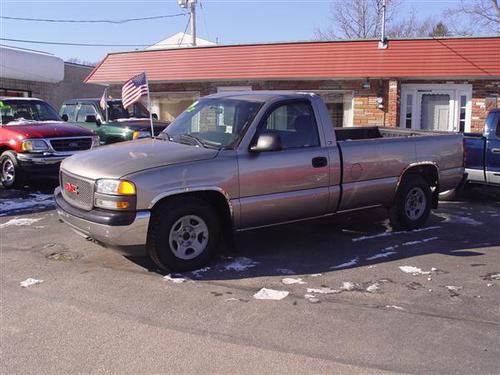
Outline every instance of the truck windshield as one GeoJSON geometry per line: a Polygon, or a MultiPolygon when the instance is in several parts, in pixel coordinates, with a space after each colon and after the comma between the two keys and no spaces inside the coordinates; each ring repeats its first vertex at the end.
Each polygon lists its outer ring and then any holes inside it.
{"type": "Polygon", "coordinates": [[[184,142],[196,145],[202,145],[206,147],[229,148],[234,146],[243,135],[246,129],[262,106],[262,102],[239,99],[221,98],[207,98],[193,103],[164,130],[160,136],[162,138],[177,142],[184,142]]]}
{"type": "Polygon", "coordinates": [[[33,121],[39,122],[46,121],[62,121],[58,114],[51,106],[44,102],[39,100],[11,99],[5,100],[0,100],[0,115],[2,125],[16,125],[33,121]]]}
{"type": "Polygon", "coordinates": [[[149,118],[149,113],[145,107],[140,103],[136,103],[130,106],[126,110],[123,106],[121,100],[116,100],[114,101],[108,101],[109,121],[115,121],[124,119],[137,118],[149,118]]]}

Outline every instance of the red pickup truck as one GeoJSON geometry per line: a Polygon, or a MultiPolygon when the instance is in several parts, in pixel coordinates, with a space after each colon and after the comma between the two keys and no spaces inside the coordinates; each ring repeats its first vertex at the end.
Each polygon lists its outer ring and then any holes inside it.
{"type": "Polygon", "coordinates": [[[5,188],[22,187],[27,180],[35,175],[57,175],[61,161],[65,158],[77,152],[88,150],[99,145],[99,139],[93,132],[80,126],[64,122],[50,105],[41,100],[33,98],[0,97],[0,180],[5,188]]]}

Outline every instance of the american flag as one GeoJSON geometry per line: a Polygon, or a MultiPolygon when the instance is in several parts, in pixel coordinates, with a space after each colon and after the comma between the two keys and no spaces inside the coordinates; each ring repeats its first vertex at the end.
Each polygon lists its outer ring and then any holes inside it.
{"type": "Polygon", "coordinates": [[[148,85],[145,72],[135,76],[125,83],[122,88],[122,104],[125,109],[139,100],[141,96],[148,94],[148,85]]]}
{"type": "Polygon", "coordinates": [[[107,92],[107,89],[105,89],[102,96],[100,100],[100,107],[104,110],[102,111],[106,111],[107,104],[107,100],[106,96],[107,92]]]}

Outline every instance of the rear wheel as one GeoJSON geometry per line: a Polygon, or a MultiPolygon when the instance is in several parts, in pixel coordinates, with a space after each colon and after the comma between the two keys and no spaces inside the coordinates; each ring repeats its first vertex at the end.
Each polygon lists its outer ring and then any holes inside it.
{"type": "Polygon", "coordinates": [[[158,267],[162,269],[176,271],[186,271],[199,268],[206,264],[214,253],[219,242],[220,234],[220,225],[214,210],[208,203],[198,198],[182,198],[172,199],[162,204],[154,211],[148,238],[148,254],[158,267]]]}
{"type": "Polygon", "coordinates": [[[410,230],[418,227],[425,223],[429,216],[431,207],[432,193],[429,185],[425,179],[419,175],[409,175],[403,179],[399,188],[393,205],[389,211],[390,220],[393,228],[398,229],[410,230]]]}
{"type": "Polygon", "coordinates": [[[2,183],[5,188],[18,188],[23,186],[25,179],[22,171],[20,170],[18,162],[15,155],[12,151],[6,151],[1,154],[0,159],[0,179],[2,183]]]}

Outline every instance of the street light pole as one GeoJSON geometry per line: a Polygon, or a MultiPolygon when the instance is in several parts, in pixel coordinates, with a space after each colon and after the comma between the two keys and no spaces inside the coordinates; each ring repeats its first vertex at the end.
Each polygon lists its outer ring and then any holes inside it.
{"type": "Polygon", "coordinates": [[[196,6],[197,0],[178,0],[178,4],[181,8],[185,9],[189,8],[190,16],[191,31],[192,39],[192,46],[196,46],[196,6]]]}

